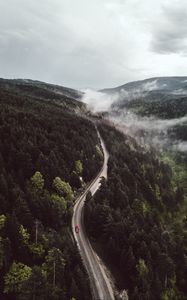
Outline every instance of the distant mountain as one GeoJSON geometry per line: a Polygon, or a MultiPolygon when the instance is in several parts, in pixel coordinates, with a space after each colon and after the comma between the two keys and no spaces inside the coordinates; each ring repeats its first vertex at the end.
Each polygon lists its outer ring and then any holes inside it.
{"type": "Polygon", "coordinates": [[[115,101],[111,106],[111,110],[116,112],[117,111],[129,110],[141,116],[147,116],[145,117],[153,116],[164,119],[169,119],[183,117],[187,114],[187,77],[159,77],[157,78],[152,78],[140,81],[131,82],[121,86],[114,88],[101,90],[101,92],[112,95],[116,94],[115,101]]]}
{"type": "Polygon", "coordinates": [[[135,123],[139,134],[139,130],[143,128],[145,136],[145,130],[149,140],[151,140],[151,136],[157,136],[163,145],[163,136],[166,136],[166,145],[169,138],[177,143],[184,142],[181,149],[186,149],[187,133],[187,77],[183,77],[159,77],[147,79],[140,81],[131,82],[115,88],[102,90],[100,91],[115,99],[110,108],[109,113],[116,118],[123,119],[124,123],[132,129],[135,123]],[[157,122],[161,122],[159,127],[156,120],[161,120],[157,122]],[[170,124],[168,128],[166,124],[170,124]]]}
{"type": "Polygon", "coordinates": [[[185,77],[156,77],[148,79],[137,81],[127,83],[118,87],[112,88],[108,88],[100,90],[102,92],[112,94],[121,92],[125,91],[129,92],[133,92],[137,90],[142,91],[151,91],[156,90],[173,92],[180,93],[183,91],[187,91],[187,76],[183,76],[185,77]]]}

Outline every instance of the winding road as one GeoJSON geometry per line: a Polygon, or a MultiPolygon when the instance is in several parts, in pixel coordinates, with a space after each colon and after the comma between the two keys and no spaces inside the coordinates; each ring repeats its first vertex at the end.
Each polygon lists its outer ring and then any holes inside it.
{"type": "Polygon", "coordinates": [[[85,230],[83,218],[84,216],[84,204],[87,192],[91,190],[92,196],[99,189],[100,185],[101,178],[103,177],[107,179],[107,164],[109,155],[103,141],[97,129],[98,135],[100,140],[104,155],[104,159],[103,166],[100,172],[94,180],[90,184],[85,191],[77,200],[74,206],[72,221],[72,230],[85,267],[88,273],[91,285],[94,300],[115,300],[112,287],[104,269],[100,259],[94,251],[89,241],[85,230]],[[77,223],[80,227],[79,233],[75,233],[75,226],[77,223]]]}

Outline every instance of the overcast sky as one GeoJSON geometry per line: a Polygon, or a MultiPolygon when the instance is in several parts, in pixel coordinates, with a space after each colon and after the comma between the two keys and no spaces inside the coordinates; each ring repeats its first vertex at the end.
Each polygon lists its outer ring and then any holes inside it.
{"type": "Polygon", "coordinates": [[[0,0],[0,77],[13,78],[30,78],[77,88],[84,88],[88,87],[95,88],[111,87],[120,85],[130,81],[157,76],[187,75],[187,0],[78,0],[0,0]]]}

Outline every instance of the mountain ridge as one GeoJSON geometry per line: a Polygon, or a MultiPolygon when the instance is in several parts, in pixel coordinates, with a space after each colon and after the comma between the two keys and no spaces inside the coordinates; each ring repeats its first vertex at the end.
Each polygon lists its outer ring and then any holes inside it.
{"type": "Polygon", "coordinates": [[[24,97],[35,98],[35,100],[51,101],[55,104],[62,106],[66,109],[70,111],[86,111],[86,106],[82,101],[81,103],[82,94],[81,92],[67,87],[56,85],[51,84],[39,81],[28,79],[6,79],[0,78],[0,89],[6,93],[8,92],[24,97]]]}
{"type": "MultiPolygon", "coordinates": [[[[175,89],[181,87],[181,83],[185,84],[185,80],[186,81],[186,85],[185,88],[187,88],[187,76],[168,76],[164,77],[154,77],[146,79],[129,82],[126,83],[117,87],[111,88],[104,88],[99,91],[108,94],[113,94],[117,92],[117,93],[124,90],[128,91],[132,91],[133,89],[137,89],[147,84],[155,83],[158,84],[159,89],[170,90],[172,86],[172,84],[174,85],[175,89]]],[[[152,89],[157,89],[156,86],[150,87],[148,86],[149,89],[154,88],[152,89]]]]}

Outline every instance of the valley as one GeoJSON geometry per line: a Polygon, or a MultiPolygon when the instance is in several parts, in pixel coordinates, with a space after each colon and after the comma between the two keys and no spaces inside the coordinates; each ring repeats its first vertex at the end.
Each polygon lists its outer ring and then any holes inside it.
{"type": "Polygon", "coordinates": [[[64,87],[28,80],[0,80],[0,298],[7,300],[42,300],[70,300],[105,299],[119,299],[121,293],[125,299],[176,300],[185,300],[187,293],[186,286],[187,224],[186,220],[187,186],[186,125],[186,77],[180,78],[156,78],[128,84],[118,88],[100,91],[106,99],[111,96],[115,99],[107,110],[90,112],[89,104],[83,103],[85,93],[64,87]],[[102,259],[114,277],[114,281],[111,285],[96,253],[95,249],[102,249],[102,259]],[[81,231],[76,234],[74,230],[78,222],[81,231]],[[93,250],[91,245],[96,245],[93,250]]]}

